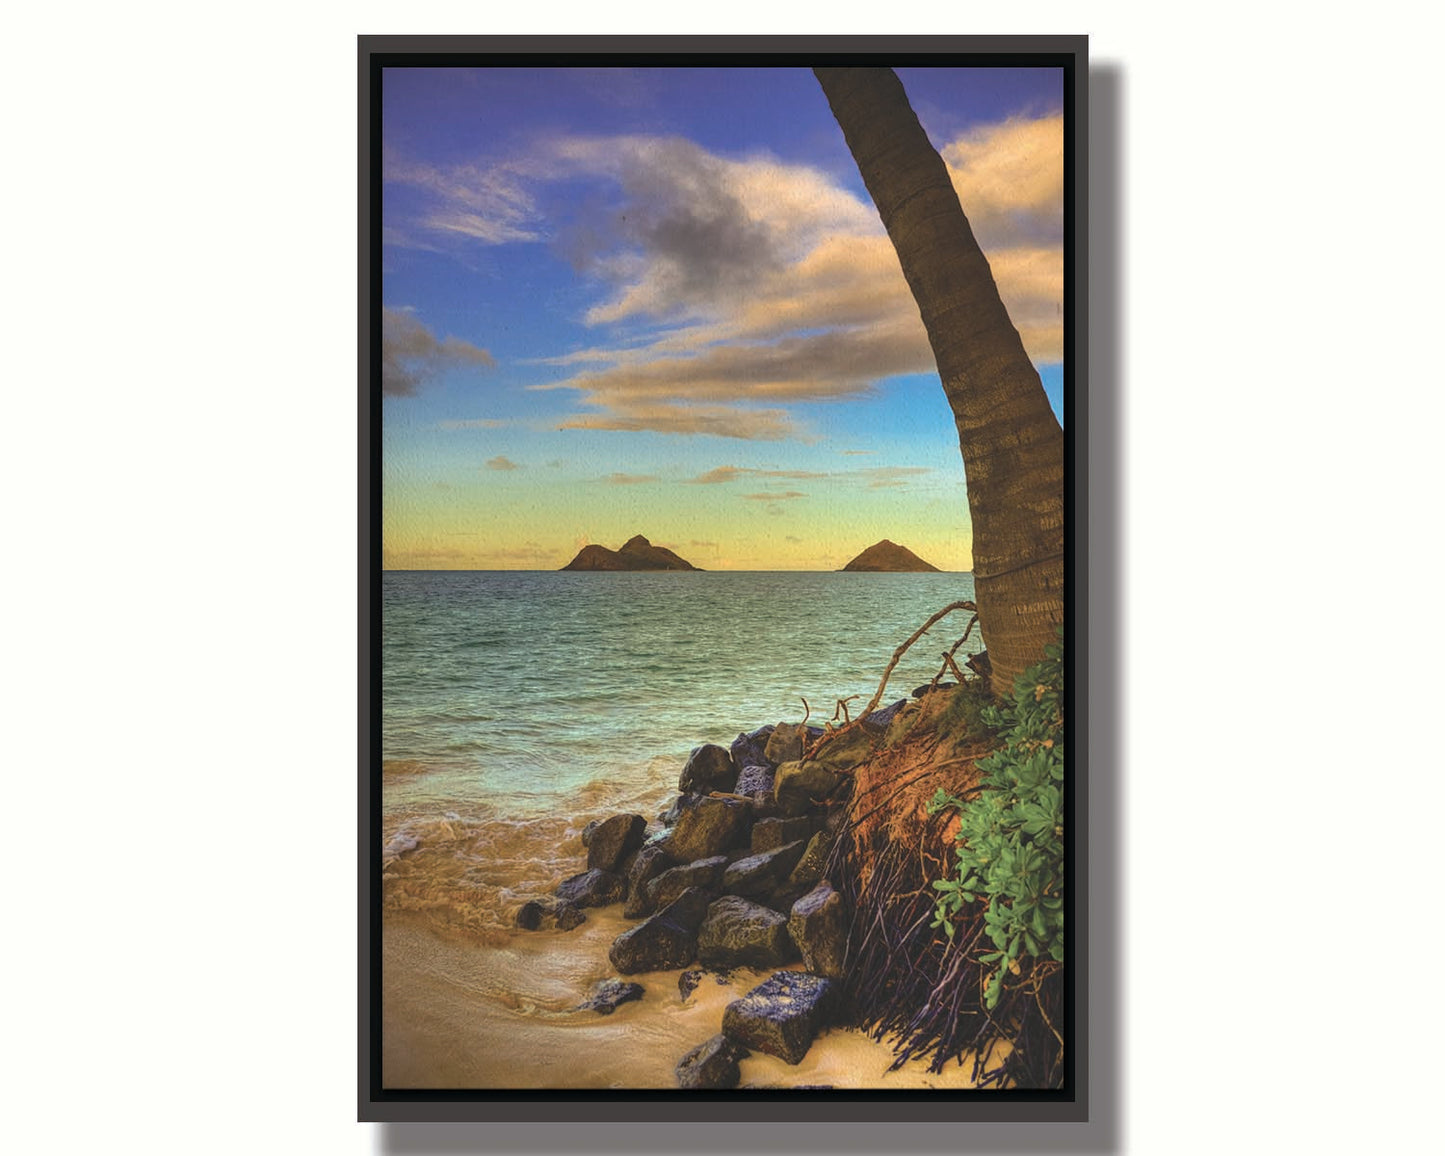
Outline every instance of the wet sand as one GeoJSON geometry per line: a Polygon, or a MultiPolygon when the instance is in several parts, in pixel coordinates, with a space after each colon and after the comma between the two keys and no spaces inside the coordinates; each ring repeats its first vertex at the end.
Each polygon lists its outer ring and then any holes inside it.
{"type": "MultiPolygon", "coordinates": [[[[634,924],[614,908],[588,911],[588,922],[571,932],[540,932],[481,937],[444,929],[421,917],[387,910],[383,930],[383,1081],[389,1088],[540,1089],[676,1089],[674,1067],[684,1053],[719,1032],[724,1007],[771,974],[741,968],[723,985],[709,972],[685,1003],[678,994],[678,970],[627,977],[645,987],[643,999],[621,1005],[609,1016],[574,1009],[587,998],[595,981],[616,975],[606,956],[613,938],[634,924]]],[[[891,1074],[892,1048],[855,1031],[834,1029],[821,1034],[802,1062],[795,1066],[757,1052],[741,1063],[741,1087],[756,1089],[830,1084],[838,1088],[968,1088],[969,1065],[950,1064],[940,1075],[926,1072],[926,1062],[914,1062],[891,1074]]]]}

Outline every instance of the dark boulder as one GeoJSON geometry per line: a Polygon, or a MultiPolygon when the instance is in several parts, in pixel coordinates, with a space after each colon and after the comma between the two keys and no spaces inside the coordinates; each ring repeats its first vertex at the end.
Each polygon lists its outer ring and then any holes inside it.
{"type": "Polygon", "coordinates": [[[771,793],[773,789],[775,773],[771,766],[758,764],[751,764],[742,766],[733,792],[740,795],[751,796],[771,793]]]}
{"type": "Polygon", "coordinates": [[[647,892],[647,883],[674,866],[675,862],[658,842],[648,842],[642,847],[633,859],[626,875],[627,894],[622,913],[627,918],[639,918],[652,913],[655,907],[647,892]]]}
{"type": "Polygon", "coordinates": [[[645,990],[642,985],[634,982],[625,982],[615,978],[601,981],[594,986],[590,998],[576,1010],[593,1010],[602,1015],[610,1015],[620,1004],[633,1000],[641,999],[645,990]]]}
{"type": "Polygon", "coordinates": [[[681,773],[679,781],[679,791],[685,794],[694,793],[706,794],[713,791],[732,792],[738,776],[738,770],[728,749],[714,744],[706,744],[693,749],[681,773]]]}
{"type": "Polygon", "coordinates": [[[615,873],[626,857],[634,852],[642,845],[646,823],[644,816],[637,814],[616,814],[599,823],[588,838],[584,832],[588,848],[588,867],[615,873]]]}
{"type": "Polygon", "coordinates": [[[676,1077],[680,1088],[691,1090],[731,1089],[738,1085],[740,1078],[739,1061],[750,1054],[747,1048],[722,1034],[718,1034],[684,1055],[676,1067],[676,1077]]]}
{"type": "Polygon", "coordinates": [[[671,831],[662,841],[667,853],[679,862],[688,862],[717,855],[743,842],[748,834],[749,811],[745,804],[727,799],[703,798],[682,813],[671,831]]]}
{"type": "Polygon", "coordinates": [[[594,819],[586,824],[581,833],[581,841],[585,849],[590,846],[592,837],[596,830],[601,825],[601,820],[594,819]]]}
{"type": "Polygon", "coordinates": [[[676,797],[667,811],[663,812],[660,818],[663,824],[670,827],[676,823],[684,812],[696,806],[704,796],[696,794],[683,794],[676,797]]]}
{"type": "Polygon", "coordinates": [[[719,890],[724,871],[728,864],[727,857],[719,855],[696,861],[664,871],[646,885],[646,889],[649,902],[653,908],[665,906],[676,899],[691,887],[698,887],[711,892],[719,890]]]}
{"type": "Polygon", "coordinates": [[[517,928],[524,930],[571,930],[585,922],[587,917],[579,908],[569,903],[562,903],[552,897],[525,902],[517,913],[515,919],[517,928]]]}
{"type": "Polygon", "coordinates": [[[787,930],[787,916],[738,896],[724,896],[709,907],[697,936],[697,954],[700,962],[710,968],[728,969],[741,966],[758,967],[773,967],[789,962],[798,956],[787,930]]]}
{"type": "Polygon", "coordinates": [[[626,894],[626,882],[622,877],[611,872],[594,868],[565,880],[556,890],[556,899],[561,903],[581,907],[604,906],[622,901],[626,894]]]}
{"type": "Polygon", "coordinates": [[[790,818],[760,818],[751,829],[751,852],[758,853],[773,850],[796,840],[809,838],[815,828],[812,820],[806,816],[790,818]]]}
{"type": "Polygon", "coordinates": [[[701,969],[684,970],[679,976],[678,985],[680,999],[685,1003],[701,981],[704,973],[701,969]]]}
{"type": "Polygon", "coordinates": [[[769,894],[785,881],[804,853],[806,844],[800,839],[781,847],[741,859],[727,866],[722,878],[722,889],[731,894],[747,896],[760,896],[769,894]]]}
{"type": "Polygon", "coordinates": [[[785,816],[800,816],[817,803],[837,791],[843,781],[843,777],[834,773],[819,763],[794,761],[779,765],[776,774],[774,793],[779,810],[785,816]]]}
{"type": "Polygon", "coordinates": [[[867,721],[871,726],[885,731],[893,721],[896,716],[908,705],[907,698],[898,700],[885,707],[880,708],[867,716],[867,721]]]}
{"type": "Polygon", "coordinates": [[[835,1011],[838,989],[833,980],[807,973],[786,971],[777,973],[725,1008],[723,1020],[724,1034],[750,1048],[776,1056],[794,1066],[803,1059],[818,1031],[828,1025],[835,1011]]]}
{"type": "Polygon", "coordinates": [[[817,763],[830,770],[852,769],[870,757],[881,744],[886,728],[873,726],[867,721],[840,733],[818,749],[814,757],[817,763]]]}
{"type": "Polygon", "coordinates": [[[616,938],[609,951],[609,958],[614,968],[623,975],[685,967],[696,958],[699,927],[707,913],[710,895],[700,889],[692,889],[651,917],[616,938]]]}
{"type": "Polygon", "coordinates": [[[803,724],[779,723],[769,737],[764,750],[766,761],[776,766],[786,762],[802,759],[804,742],[807,737],[807,730],[803,724]]]}
{"type": "Polygon", "coordinates": [[[816,833],[809,842],[805,851],[794,867],[787,881],[788,889],[796,888],[800,893],[812,887],[822,879],[826,868],[826,864],[837,837],[833,830],[825,829],[816,833]]]}
{"type": "Polygon", "coordinates": [[[740,770],[752,766],[770,766],[766,753],[767,743],[775,728],[769,725],[747,733],[739,734],[729,749],[734,763],[740,770]]]}
{"type": "Polygon", "coordinates": [[[534,900],[523,904],[516,914],[515,923],[518,928],[524,930],[539,930],[550,910],[539,902],[534,900]]]}
{"type": "Polygon", "coordinates": [[[835,978],[842,977],[847,946],[848,922],[843,898],[826,882],[822,882],[792,905],[788,924],[790,935],[799,949],[806,969],[813,974],[835,978]]]}

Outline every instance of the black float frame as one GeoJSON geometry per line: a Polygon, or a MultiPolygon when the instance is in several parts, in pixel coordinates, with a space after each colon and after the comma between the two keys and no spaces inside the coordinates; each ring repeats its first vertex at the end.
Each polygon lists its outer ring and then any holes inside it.
{"type": "Polygon", "coordinates": [[[380,1122],[621,1121],[1080,1122],[1091,1119],[1089,973],[1103,962],[1089,934],[1090,883],[1088,635],[1088,261],[1088,53],[1086,36],[683,37],[663,36],[359,36],[358,45],[359,698],[358,781],[359,838],[358,1120],[380,1122]],[[1064,1087],[1056,1090],[908,1091],[859,1090],[831,1091],[739,1090],[729,1092],[386,1090],[381,1083],[380,955],[381,563],[381,262],[380,69],[389,66],[476,66],[490,63],[509,66],[574,64],[594,66],[798,66],[841,64],[942,67],[1023,65],[1063,67],[1065,78],[1065,345],[1066,616],[1070,758],[1066,807],[1070,843],[1066,998],[1069,1047],[1064,1087]]]}

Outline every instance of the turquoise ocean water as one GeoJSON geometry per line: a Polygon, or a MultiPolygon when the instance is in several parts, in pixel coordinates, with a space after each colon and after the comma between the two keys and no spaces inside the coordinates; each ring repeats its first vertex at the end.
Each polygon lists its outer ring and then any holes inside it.
{"type": "MultiPolygon", "coordinates": [[[[389,901],[433,910],[452,923],[501,926],[518,896],[548,888],[575,867],[580,826],[589,818],[622,807],[652,816],[671,796],[689,749],[703,742],[730,743],[742,730],[803,717],[806,696],[815,724],[832,718],[837,698],[856,694],[854,713],[871,696],[894,649],[939,608],[973,595],[972,575],[781,572],[390,572],[383,574],[383,817],[389,901]]],[[[935,676],[942,652],[961,635],[970,615],[957,611],[912,648],[891,677],[885,704],[935,676]]],[[[975,629],[958,658],[982,648],[975,629]]]]}

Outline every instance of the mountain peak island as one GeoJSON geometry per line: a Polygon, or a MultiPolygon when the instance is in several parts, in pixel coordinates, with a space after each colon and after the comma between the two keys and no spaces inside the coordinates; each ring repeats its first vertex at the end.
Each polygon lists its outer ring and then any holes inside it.
{"type": "Polygon", "coordinates": [[[596,544],[584,546],[572,561],[561,569],[567,571],[651,571],[664,570],[695,571],[700,569],[664,547],[654,546],[643,535],[636,535],[615,551],[596,544]]]}
{"type": "Polygon", "coordinates": [[[926,562],[905,547],[885,539],[864,550],[841,569],[846,572],[939,572],[938,568],[926,562]]]}

